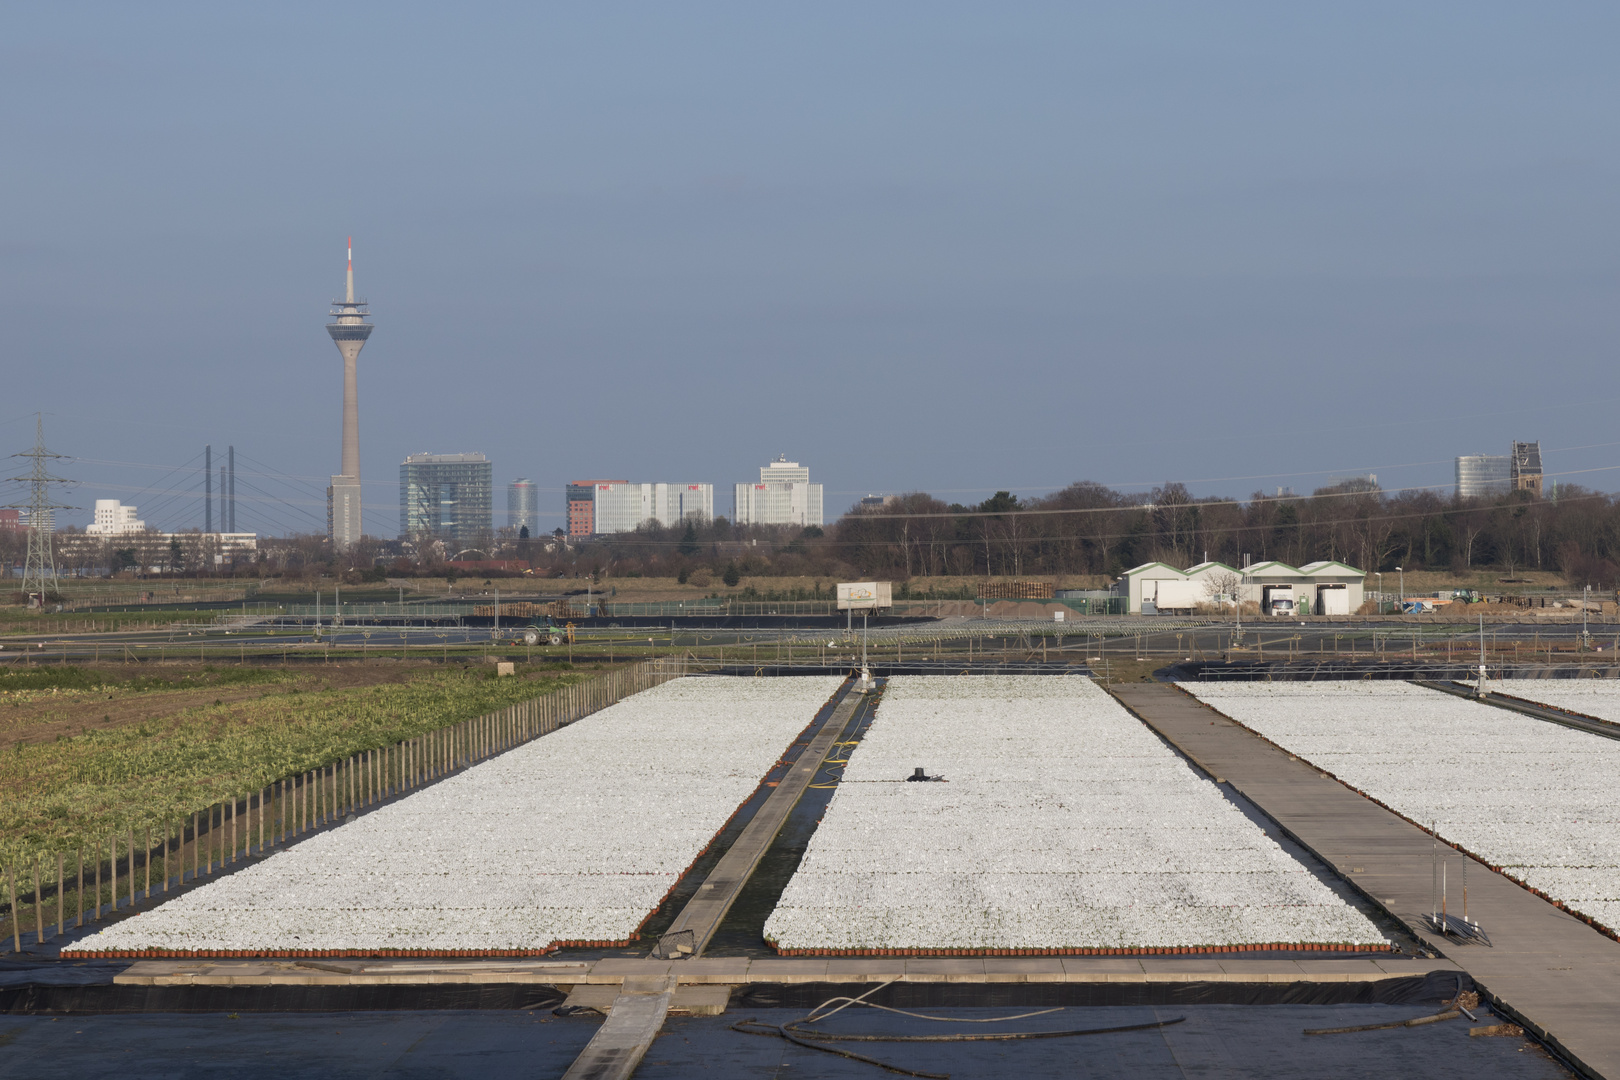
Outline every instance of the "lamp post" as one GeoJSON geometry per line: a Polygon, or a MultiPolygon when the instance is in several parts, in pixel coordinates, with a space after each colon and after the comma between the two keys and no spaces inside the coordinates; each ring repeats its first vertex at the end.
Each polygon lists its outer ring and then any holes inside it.
{"type": "Polygon", "coordinates": [[[1241,645],[1243,637],[1241,621],[1241,608],[1243,593],[1243,587],[1246,583],[1246,575],[1240,575],[1240,579],[1234,595],[1235,630],[1233,640],[1235,644],[1241,645]]]}
{"type": "Polygon", "coordinates": [[[1583,587],[1583,621],[1582,644],[1583,651],[1590,648],[1590,635],[1588,631],[1588,607],[1590,595],[1590,585],[1588,584],[1583,587]]]}
{"type": "Polygon", "coordinates": [[[1403,567],[1398,566],[1396,569],[1399,575],[1399,604],[1404,611],[1404,572],[1403,567]]]}

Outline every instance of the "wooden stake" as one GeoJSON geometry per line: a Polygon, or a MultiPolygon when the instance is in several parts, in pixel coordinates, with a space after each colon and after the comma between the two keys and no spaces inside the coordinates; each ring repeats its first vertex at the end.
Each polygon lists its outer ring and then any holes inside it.
{"type": "Polygon", "coordinates": [[[118,885],[116,842],[116,833],[112,832],[109,838],[109,862],[111,905],[110,909],[111,913],[117,913],[118,885]]]}
{"type": "Polygon", "coordinates": [[[81,846],[77,851],[76,898],[77,911],[75,928],[84,926],[83,888],[84,884],[84,865],[83,850],[81,846]]]}
{"type": "Polygon", "coordinates": [[[65,932],[65,856],[58,852],[58,916],[56,936],[60,937],[65,932]]]}
{"type": "Polygon", "coordinates": [[[40,857],[36,855],[33,878],[34,894],[34,908],[36,927],[36,946],[43,943],[43,902],[40,868],[40,857]]]}

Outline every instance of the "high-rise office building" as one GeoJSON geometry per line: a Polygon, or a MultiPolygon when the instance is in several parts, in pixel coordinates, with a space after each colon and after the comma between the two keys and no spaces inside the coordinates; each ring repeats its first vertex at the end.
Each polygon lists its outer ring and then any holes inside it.
{"type": "Polygon", "coordinates": [[[1456,494],[1458,498],[1484,498],[1505,493],[1509,488],[1509,457],[1502,455],[1464,455],[1456,458],[1456,494]]]}
{"type": "Polygon", "coordinates": [[[531,536],[535,534],[537,526],[538,507],[537,490],[533,482],[526,478],[520,478],[508,484],[507,491],[507,526],[516,534],[526,527],[531,536]]]}
{"type": "Polygon", "coordinates": [[[598,485],[622,484],[627,482],[614,480],[588,480],[572,482],[566,485],[565,492],[567,516],[567,533],[570,538],[586,538],[595,534],[595,493],[598,485]]]}
{"type": "Polygon", "coordinates": [[[697,483],[637,483],[603,480],[568,484],[567,488],[569,536],[577,537],[633,531],[645,521],[670,526],[688,520],[701,523],[713,518],[713,485],[697,483]]]}
{"type": "Polygon", "coordinates": [[[336,550],[346,551],[360,539],[363,532],[358,424],[357,358],[374,327],[368,322],[369,310],[365,301],[356,299],[352,261],[352,241],[350,237],[345,300],[333,302],[328,332],[344,360],[344,378],[341,462],[340,474],[333,475],[327,492],[329,535],[336,550]]]}
{"type": "Polygon", "coordinates": [[[434,539],[442,540],[457,550],[487,544],[492,533],[493,465],[482,453],[443,454],[422,453],[408,456],[400,467],[400,526],[402,537],[417,542],[434,539]]]}
{"type": "Polygon", "coordinates": [[[819,526],[823,524],[823,485],[810,483],[808,468],[781,457],[760,469],[760,482],[756,484],[735,484],[734,489],[734,523],[739,524],[753,524],[819,526]]]}
{"type": "Polygon", "coordinates": [[[1538,498],[1542,495],[1543,471],[1539,442],[1515,442],[1510,443],[1510,453],[1506,455],[1475,455],[1459,456],[1456,460],[1456,493],[1458,498],[1488,498],[1519,490],[1531,491],[1538,498]]]}

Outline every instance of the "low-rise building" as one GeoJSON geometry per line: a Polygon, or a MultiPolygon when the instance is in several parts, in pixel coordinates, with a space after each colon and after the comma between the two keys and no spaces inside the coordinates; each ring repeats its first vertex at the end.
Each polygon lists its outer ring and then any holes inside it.
{"type": "Polygon", "coordinates": [[[1297,568],[1278,561],[1266,561],[1239,569],[1220,562],[1204,562],[1183,570],[1159,562],[1147,563],[1125,572],[1114,585],[1113,592],[1126,600],[1127,613],[1189,613],[1203,605],[1229,606],[1234,599],[1261,605],[1264,612],[1270,599],[1286,597],[1290,602],[1289,610],[1299,614],[1351,614],[1359,609],[1364,600],[1365,572],[1335,560],[1313,562],[1297,568]]]}

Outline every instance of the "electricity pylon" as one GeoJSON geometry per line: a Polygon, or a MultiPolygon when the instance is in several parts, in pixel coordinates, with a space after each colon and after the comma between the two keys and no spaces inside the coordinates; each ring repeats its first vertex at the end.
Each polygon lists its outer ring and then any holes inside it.
{"type": "Polygon", "coordinates": [[[10,455],[33,460],[29,474],[7,478],[11,481],[30,484],[31,488],[28,502],[11,504],[8,508],[25,509],[29,512],[28,548],[21,590],[30,597],[37,591],[41,608],[50,595],[57,590],[58,581],[53,552],[54,510],[73,507],[51,502],[50,484],[71,482],[49,474],[47,460],[67,457],[47,451],[43,442],[42,414],[36,420],[36,443],[32,450],[10,455]]]}

